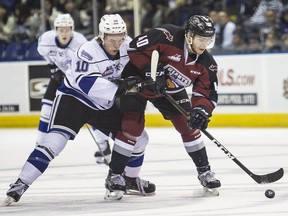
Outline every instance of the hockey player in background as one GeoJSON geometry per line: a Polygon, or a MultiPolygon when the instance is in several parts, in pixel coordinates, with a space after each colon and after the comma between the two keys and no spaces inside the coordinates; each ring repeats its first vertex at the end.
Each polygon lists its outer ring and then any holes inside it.
{"type": "Polygon", "coordinates": [[[176,130],[180,133],[185,149],[193,161],[198,171],[198,178],[205,192],[214,194],[218,194],[217,188],[221,186],[220,182],[216,177],[209,164],[206,150],[200,130],[207,128],[209,120],[216,105],[218,97],[217,92],[217,64],[211,54],[206,50],[213,47],[215,40],[215,30],[213,22],[208,16],[195,15],[189,18],[184,29],[170,24],[165,24],[154,28],[132,40],[128,53],[131,61],[126,65],[122,76],[139,76],[149,85],[144,88],[142,92],[135,96],[124,95],[121,101],[121,108],[123,111],[122,131],[117,134],[115,141],[111,159],[109,172],[106,181],[106,185],[110,185],[110,190],[115,190],[119,195],[125,184],[119,181],[110,184],[112,175],[121,174],[129,158],[128,152],[131,152],[131,144],[135,142],[135,138],[139,137],[144,127],[144,114],[147,101],[149,101],[160,111],[164,118],[172,122],[176,130]],[[153,50],[157,50],[160,54],[156,77],[155,81],[151,80],[151,56],[153,50]],[[191,119],[187,122],[186,117],[181,114],[163,95],[164,91],[172,96],[177,103],[185,109],[190,115],[191,119]],[[191,104],[184,87],[193,86],[191,104]],[[126,155],[122,154],[124,151],[126,155]]]}
{"type": "MultiPolygon", "coordinates": [[[[87,123],[101,130],[115,133],[120,130],[122,117],[118,107],[114,103],[115,98],[119,97],[133,87],[139,82],[139,78],[131,77],[124,79],[118,79],[129,59],[127,52],[128,45],[131,39],[127,34],[126,25],[120,15],[116,14],[102,16],[99,26],[99,36],[83,44],[76,52],[72,59],[71,70],[67,70],[65,76],[64,80],[58,90],[52,106],[51,117],[49,121],[48,132],[43,138],[40,145],[39,143],[29,156],[22,169],[15,183],[11,184],[3,205],[9,205],[14,202],[18,202],[23,194],[34,181],[44,173],[50,163],[64,148],[69,140],[73,140],[85,123],[87,123]]],[[[152,194],[155,190],[155,185],[138,177],[139,171],[143,161],[145,147],[148,142],[148,137],[144,129],[135,146],[131,150],[135,152],[136,156],[131,158],[131,167],[127,167],[123,176],[125,183],[125,189],[139,192],[141,195],[152,194]]]]}
{"type": "Polygon", "coordinates": [[[46,32],[41,35],[38,40],[38,45],[37,50],[40,55],[44,58],[48,65],[50,69],[51,75],[46,91],[41,101],[41,105],[40,120],[38,126],[38,134],[36,143],[41,145],[43,141],[44,137],[47,132],[53,101],[56,95],[56,91],[61,84],[65,76],[65,72],[71,68],[72,57],[74,53],[79,47],[81,45],[87,41],[84,35],[74,31],[74,21],[70,14],[61,14],[57,16],[54,22],[54,29],[46,32]]]}
{"type": "MultiPolygon", "coordinates": [[[[51,77],[44,96],[41,101],[41,105],[40,120],[38,126],[38,131],[36,143],[41,145],[44,136],[47,132],[48,125],[53,101],[55,97],[57,88],[60,86],[64,78],[66,71],[71,68],[71,63],[73,54],[79,47],[81,45],[87,41],[85,37],[81,34],[74,31],[74,21],[70,14],[61,14],[57,16],[54,22],[54,30],[51,30],[44,33],[39,37],[37,49],[39,53],[46,61],[50,69],[51,77]]],[[[106,156],[107,161],[110,161],[110,155],[111,153],[109,145],[107,147],[107,136],[102,133],[94,128],[94,135],[98,142],[100,147],[104,152],[106,156]]],[[[104,160],[101,158],[102,160],[98,159],[96,162],[101,162],[104,160]]]]}

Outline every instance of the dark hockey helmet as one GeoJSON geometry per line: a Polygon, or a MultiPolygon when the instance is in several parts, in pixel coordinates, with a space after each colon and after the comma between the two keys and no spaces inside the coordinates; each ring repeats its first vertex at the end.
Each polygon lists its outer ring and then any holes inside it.
{"type": "Polygon", "coordinates": [[[185,32],[191,34],[191,36],[197,35],[205,37],[213,37],[215,33],[214,23],[210,17],[201,15],[193,15],[195,16],[191,16],[186,23],[185,28],[185,32]]]}
{"type": "Polygon", "coordinates": [[[185,28],[185,36],[187,43],[192,50],[193,50],[192,45],[194,36],[196,35],[207,38],[205,44],[206,49],[210,49],[214,47],[215,41],[215,31],[214,24],[211,18],[207,16],[197,15],[195,15],[190,17],[186,23],[185,28]]]}

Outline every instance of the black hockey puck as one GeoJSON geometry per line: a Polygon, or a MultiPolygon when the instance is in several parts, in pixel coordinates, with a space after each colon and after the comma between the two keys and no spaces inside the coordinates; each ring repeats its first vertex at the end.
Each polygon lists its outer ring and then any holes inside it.
{"type": "Polygon", "coordinates": [[[269,189],[268,188],[265,192],[265,195],[266,197],[271,199],[274,198],[275,194],[275,192],[273,190],[269,189]]]}

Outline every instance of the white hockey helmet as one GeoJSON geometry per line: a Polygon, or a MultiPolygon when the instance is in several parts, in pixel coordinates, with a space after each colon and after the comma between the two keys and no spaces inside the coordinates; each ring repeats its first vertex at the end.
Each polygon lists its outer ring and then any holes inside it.
{"type": "Polygon", "coordinates": [[[99,24],[99,33],[100,37],[104,42],[104,34],[116,34],[125,33],[126,36],[127,32],[126,24],[122,18],[119,14],[107,14],[103,16],[102,17],[99,24]]]}
{"type": "Polygon", "coordinates": [[[74,30],[74,21],[72,17],[71,18],[70,14],[59,14],[56,18],[54,22],[54,28],[56,31],[57,27],[72,27],[72,30],[74,30]]]}

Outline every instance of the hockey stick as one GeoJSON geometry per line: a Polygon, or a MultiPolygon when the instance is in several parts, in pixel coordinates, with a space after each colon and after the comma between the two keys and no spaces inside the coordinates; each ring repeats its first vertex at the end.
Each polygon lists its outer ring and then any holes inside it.
{"type": "MultiPolygon", "coordinates": [[[[253,173],[245,166],[224,146],[216,139],[207,131],[207,130],[203,129],[201,131],[215,144],[231,159],[243,170],[254,180],[259,184],[263,184],[270,183],[274,182],[282,178],[284,174],[284,172],[283,168],[281,168],[275,172],[262,175],[258,175],[253,173]]],[[[159,54],[157,50],[152,51],[151,62],[151,76],[154,81],[156,80],[157,65],[158,65],[159,58],[159,54]]],[[[163,96],[182,114],[188,119],[186,120],[190,120],[190,116],[186,111],[186,110],[179,105],[170,95],[165,92],[163,92],[163,96]]]]}
{"type": "MultiPolygon", "coordinates": [[[[283,168],[281,168],[275,172],[262,175],[258,175],[252,172],[237,159],[232,153],[215,138],[207,131],[207,130],[203,129],[201,131],[215,144],[231,159],[243,170],[253,179],[259,184],[263,184],[270,183],[274,182],[282,178],[284,174],[284,172],[283,168]]],[[[164,92],[164,97],[188,119],[186,120],[190,120],[190,116],[186,111],[186,110],[181,107],[170,95],[164,92]]]]}
{"type": "Polygon", "coordinates": [[[153,80],[154,81],[156,80],[156,76],[158,64],[159,58],[159,52],[157,50],[153,50],[151,58],[151,77],[153,80]]]}
{"type": "Polygon", "coordinates": [[[89,124],[85,124],[94,141],[98,148],[98,149],[104,160],[104,165],[105,163],[108,167],[109,163],[105,157],[105,156],[101,148],[100,147],[100,146],[95,137],[91,129],[88,125],[89,124]]]}

